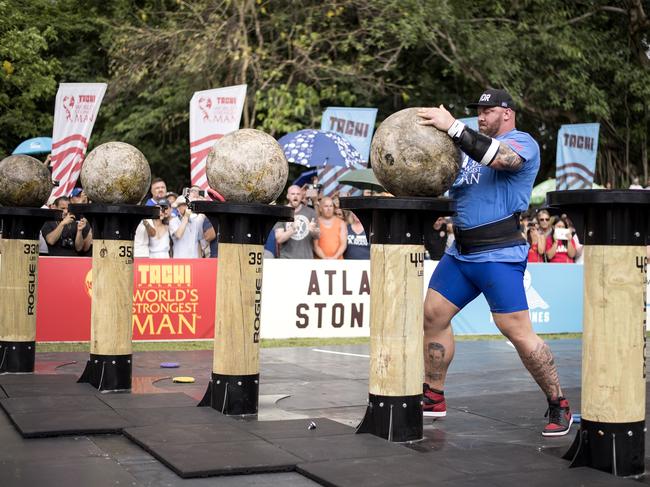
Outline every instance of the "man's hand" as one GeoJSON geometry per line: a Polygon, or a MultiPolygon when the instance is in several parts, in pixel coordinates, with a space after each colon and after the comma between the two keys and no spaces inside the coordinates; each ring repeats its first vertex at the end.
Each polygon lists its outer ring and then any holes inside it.
{"type": "Polygon", "coordinates": [[[418,124],[433,126],[439,130],[447,132],[454,122],[456,120],[442,104],[438,107],[422,108],[418,109],[417,115],[423,119],[418,121],[418,124]]]}
{"type": "Polygon", "coordinates": [[[75,218],[73,214],[67,214],[62,220],[62,225],[67,225],[73,222],[74,222],[75,218]]]}
{"type": "Polygon", "coordinates": [[[77,231],[83,231],[87,224],[87,220],[84,218],[83,218],[77,222],[77,231]]]}
{"type": "Polygon", "coordinates": [[[315,219],[312,218],[308,226],[309,232],[313,234],[314,233],[317,231],[318,227],[317,223],[316,223],[315,219]]]}
{"type": "Polygon", "coordinates": [[[192,214],[192,210],[188,207],[185,212],[183,216],[184,218],[187,217],[188,219],[189,220],[192,214]]]}

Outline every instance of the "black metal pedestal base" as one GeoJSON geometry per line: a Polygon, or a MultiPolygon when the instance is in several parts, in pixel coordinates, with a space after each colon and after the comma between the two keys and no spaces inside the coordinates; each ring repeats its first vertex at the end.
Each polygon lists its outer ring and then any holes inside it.
{"type": "Polygon", "coordinates": [[[394,442],[416,441],[423,438],[422,395],[408,396],[384,396],[369,394],[368,406],[364,418],[357,428],[356,433],[369,433],[394,442]]]}
{"type": "Polygon", "coordinates": [[[626,423],[606,423],[589,421],[582,418],[581,427],[572,445],[563,458],[571,461],[570,467],[578,467],[587,466],[623,477],[644,474],[645,436],[645,421],[626,423]]]}
{"type": "Polygon", "coordinates": [[[100,391],[127,391],[131,390],[132,384],[132,355],[102,355],[90,354],[90,358],[88,361],[85,369],[78,381],[81,383],[88,383],[100,391]]]}
{"type": "Polygon", "coordinates": [[[30,373],[34,372],[35,364],[35,341],[22,342],[0,341],[0,373],[30,373]]]}
{"type": "Polygon", "coordinates": [[[212,373],[212,377],[205,394],[198,407],[210,407],[226,415],[256,415],[258,411],[259,379],[259,374],[235,376],[236,375],[225,375],[212,373]]]}

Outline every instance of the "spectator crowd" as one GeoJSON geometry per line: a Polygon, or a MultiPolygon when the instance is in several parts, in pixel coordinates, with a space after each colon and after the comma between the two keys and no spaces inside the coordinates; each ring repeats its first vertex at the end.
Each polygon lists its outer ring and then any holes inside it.
{"type": "MultiPolygon", "coordinates": [[[[265,258],[332,259],[370,259],[369,239],[359,218],[352,212],[341,208],[337,192],[331,197],[321,195],[318,183],[301,186],[289,186],[286,196],[287,204],[294,209],[294,222],[277,222],[269,235],[265,247],[265,258]]],[[[205,215],[194,213],[191,208],[192,201],[207,200],[205,192],[196,186],[185,188],[181,195],[169,191],[163,179],[156,178],[151,182],[150,193],[144,204],[157,207],[160,211],[156,218],[143,220],[137,227],[134,242],[134,256],[156,258],[205,258],[218,256],[218,233],[205,215]]],[[[577,236],[573,222],[565,214],[551,216],[546,208],[520,214],[521,232],[529,244],[528,263],[581,263],[583,247],[577,236]]],[[[69,197],[59,197],[49,207],[62,210],[63,218],[57,222],[46,222],[41,231],[41,253],[56,256],[90,256],[92,252],[92,231],[87,220],[68,211],[69,204],[87,203],[88,199],[81,188],[75,188],[69,197]]],[[[440,217],[425,233],[425,259],[438,260],[455,241],[452,220],[440,217]]]]}

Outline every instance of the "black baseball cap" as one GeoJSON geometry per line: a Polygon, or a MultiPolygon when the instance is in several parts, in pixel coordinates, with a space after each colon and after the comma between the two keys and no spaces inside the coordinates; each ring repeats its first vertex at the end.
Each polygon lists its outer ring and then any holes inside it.
{"type": "Polygon", "coordinates": [[[513,99],[506,90],[500,89],[486,89],[481,95],[477,103],[471,103],[467,105],[467,108],[489,107],[496,107],[496,106],[515,110],[515,105],[513,99]]]}

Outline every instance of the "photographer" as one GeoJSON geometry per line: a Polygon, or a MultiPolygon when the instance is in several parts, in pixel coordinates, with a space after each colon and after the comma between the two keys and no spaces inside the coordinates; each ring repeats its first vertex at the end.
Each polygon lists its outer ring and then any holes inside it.
{"type": "Polygon", "coordinates": [[[526,238],[529,245],[528,258],[528,262],[533,263],[541,263],[545,262],[546,239],[543,232],[539,229],[538,229],[534,223],[530,222],[527,226],[526,233],[526,238]]]}
{"type": "Polygon", "coordinates": [[[158,218],[151,220],[143,220],[148,236],[148,253],[150,258],[170,258],[170,252],[171,250],[169,228],[170,212],[171,208],[169,202],[164,198],[157,201],[157,205],[160,209],[160,214],[158,218]]]}
{"type": "Polygon", "coordinates": [[[53,256],[81,256],[83,252],[87,251],[92,243],[88,237],[90,230],[90,226],[85,218],[76,220],[75,215],[68,213],[69,198],[64,196],[56,199],[53,203],[52,207],[63,211],[63,218],[60,222],[52,221],[46,222],[42,228],[41,232],[44,237],[48,247],[48,255],[53,256]]]}
{"type": "Polygon", "coordinates": [[[169,226],[169,232],[171,235],[173,243],[173,258],[199,258],[201,249],[200,242],[203,236],[203,227],[204,215],[198,215],[193,213],[189,207],[187,199],[183,196],[179,196],[172,206],[178,210],[178,216],[170,219],[169,226]]]}
{"type": "Polygon", "coordinates": [[[573,263],[577,253],[573,232],[568,227],[567,222],[560,217],[553,226],[553,230],[546,240],[546,252],[547,262],[554,263],[573,263]]]}

